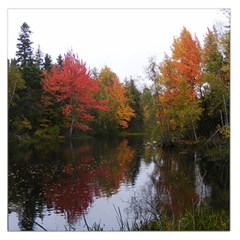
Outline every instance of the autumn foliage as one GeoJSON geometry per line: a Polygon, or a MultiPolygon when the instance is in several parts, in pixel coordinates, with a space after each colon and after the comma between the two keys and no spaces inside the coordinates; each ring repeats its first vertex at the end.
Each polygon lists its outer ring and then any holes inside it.
{"type": "Polygon", "coordinates": [[[47,94],[46,97],[50,97],[54,102],[59,103],[62,111],[63,115],[67,117],[66,126],[70,128],[71,131],[73,127],[79,128],[84,130],[89,129],[88,121],[94,118],[94,116],[90,114],[90,110],[95,109],[99,109],[104,111],[108,110],[106,100],[98,100],[94,98],[93,94],[99,91],[99,80],[91,77],[91,72],[86,67],[85,63],[79,60],[72,52],[68,52],[66,55],[61,67],[57,66],[53,66],[51,72],[47,71],[44,72],[45,78],[43,81],[43,88],[47,94]]]}
{"type": "Polygon", "coordinates": [[[115,114],[114,117],[121,127],[122,128],[126,128],[128,127],[128,123],[133,116],[134,116],[134,112],[132,108],[129,105],[129,101],[126,95],[126,90],[123,85],[123,84],[119,82],[117,76],[113,76],[111,80],[112,80],[112,86],[106,86],[105,89],[106,90],[111,107],[115,110],[115,114]]]}
{"type": "Polygon", "coordinates": [[[9,129],[13,137],[17,136],[26,135],[44,138],[56,138],[66,136],[66,128],[70,135],[79,133],[83,130],[91,130],[92,135],[116,134],[125,128],[130,132],[146,130],[164,142],[185,138],[198,139],[197,135],[205,135],[209,137],[219,126],[229,129],[230,102],[230,24],[223,30],[214,27],[206,33],[202,46],[196,36],[192,35],[184,26],[179,35],[175,37],[170,49],[170,53],[165,55],[161,62],[157,63],[155,57],[151,57],[146,71],[147,77],[152,83],[148,85],[144,78],[139,77],[121,80],[109,67],[105,66],[98,72],[97,67],[92,70],[86,68],[86,63],[81,60],[71,51],[67,52],[64,57],[60,54],[54,64],[50,55],[46,54],[44,60],[40,47],[34,55],[30,40],[31,30],[25,22],[21,28],[16,59],[9,60],[8,92],[9,96],[9,129]]]}
{"type": "Polygon", "coordinates": [[[200,104],[200,100],[198,97],[198,90],[200,85],[201,75],[201,48],[198,39],[193,39],[189,31],[184,27],[178,38],[175,38],[171,49],[173,54],[170,57],[166,55],[163,61],[160,65],[159,85],[161,86],[162,91],[159,96],[159,101],[162,107],[159,111],[160,127],[165,134],[163,141],[172,141],[177,138],[180,138],[188,132],[192,130],[194,138],[197,140],[196,131],[196,123],[199,119],[202,112],[200,104]]]}
{"type": "Polygon", "coordinates": [[[178,76],[194,86],[195,85],[199,83],[201,71],[200,67],[201,61],[201,50],[199,41],[197,38],[193,39],[189,31],[185,28],[183,28],[179,38],[175,38],[174,41],[172,48],[172,58],[175,66],[178,73],[178,76]]]}
{"type": "Polygon", "coordinates": [[[111,124],[116,123],[117,126],[124,129],[128,127],[128,124],[131,119],[135,114],[133,109],[131,108],[129,104],[129,100],[127,96],[127,91],[124,85],[119,80],[118,76],[113,72],[106,65],[101,71],[99,75],[100,83],[102,91],[103,96],[108,100],[109,113],[105,114],[105,116],[101,116],[103,122],[111,124]]]}

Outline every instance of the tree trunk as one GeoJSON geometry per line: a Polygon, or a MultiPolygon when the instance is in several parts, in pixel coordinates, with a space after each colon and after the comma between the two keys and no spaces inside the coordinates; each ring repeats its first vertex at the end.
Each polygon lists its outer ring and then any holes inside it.
{"type": "Polygon", "coordinates": [[[73,145],[72,141],[71,137],[69,142],[72,156],[72,163],[75,168],[77,161],[76,163],[76,158],[73,145]]]}
{"type": "Polygon", "coordinates": [[[74,123],[74,116],[72,116],[72,119],[70,128],[69,133],[71,139],[73,131],[74,123]]]}
{"type": "Polygon", "coordinates": [[[9,100],[8,107],[9,108],[11,104],[13,97],[15,93],[17,81],[16,79],[14,85],[13,89],[12,94],[9,100]]]}
{"type": "Polygon", "coordinates": [[[198,141],[198,140],[195,128],[194,124],[192,123],[193,132],[195,140],[198,141]]]}
{"type": "Polygon", "coordinates": [[[222,128],[224,125],[222,113],[222,110],[219,110],[220,114],[221,122],[222,128]]]}
{"type": "Polygon", "coordinates": [[[224,107],[225,117],[225,124],[229,124],[228,117],[228,113],[226,103],[225,97],[226,96],[222,95],[224,107]]]}

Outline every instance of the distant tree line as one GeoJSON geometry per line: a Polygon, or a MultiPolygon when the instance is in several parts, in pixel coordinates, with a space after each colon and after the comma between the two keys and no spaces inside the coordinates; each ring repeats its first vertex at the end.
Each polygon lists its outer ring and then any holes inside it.
{"type": "Polygon", "coordinates": [[[24,21],[18,38],[16,58],[8,60],[8,106],[9,136],[16,138],[34,137],[41,138],[57,138],[61,136],[76,136],[86,132],[93,135],[103,135],[116,134],[122,131],[137,132],[147,132],[166,145],[182,139],[191,139],[198,140],[200,135],[208,138],[217,133],[224,137],[229,138],[230,94],[230,23],[220,30],[215,27],[208,29],[202,47],[196,36],[192,36],[186,28],[182,29],[180,36],[175,38],[171,47],[171,54],[165,56],[162,62],[157,63],[154,57],[150,57],[147,69],[147,78],[151,80],[151,86],[145,86],[140,90],[136,83],[137,79],[129,78],[121,82],[116,74],[108,66],[104,66],[99,73],[96,68],[88,69],[83,61],[70,50],[63,57],[60,53],[54,64],[50,54],[43,54],[40,47],[34,52],[32,46],[31,37],[32,33],[28,24],[24,21]]]}

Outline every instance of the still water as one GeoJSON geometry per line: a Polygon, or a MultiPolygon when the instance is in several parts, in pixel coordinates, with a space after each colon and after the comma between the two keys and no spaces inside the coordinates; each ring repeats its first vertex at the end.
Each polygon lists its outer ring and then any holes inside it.
{"type": "Polygon", "coordinates": [[[96,139],[68,141],[61,143],[47,143],[23,145],[9,144],[8,201],[8,227],[9,231],[31,230],[36,231],[85,231],[99,227],[106,231],[121,230],[122,226],[131,226],[135,222],[145,221],[161,215],[162,212],[169,214],[181,214],[185,208],[206,206],[229,211],[229,163],[217,164],[211,159],[206,159],[202,151],[195,149],[189,149],[177,148],[169,150],[163,150],[152,142],[146,141],[143,136],[133,136],[110,139],[96,139]]]}

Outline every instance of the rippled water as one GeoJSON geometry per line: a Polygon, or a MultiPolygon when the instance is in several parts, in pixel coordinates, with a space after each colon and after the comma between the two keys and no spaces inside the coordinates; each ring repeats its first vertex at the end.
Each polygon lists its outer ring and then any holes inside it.
{"type": "Polygon", "coordinates": [[[210,206],[215,208],[229,210],[229,164],[219,166],[209,159],[202,159],[201,153],[195,149],[182,149],[178,148],[166,151],[162,149],[153,143],[145,141],[142,136],[135,136],[125,138],[81,140],[62,143],[47,143],[23,145],[9,144],[9,174],[8,187],[9,203],[8,226],[10,231],[28,230],[41,231],[45,230],[52,231],[86,231],[88,227],[99,226],[107,231],[121,229],[122,221],[130,226],[134,222],[150,219],[163,211],[169,214],[180,214],[186,207],[195,206],[210,206]]]}

